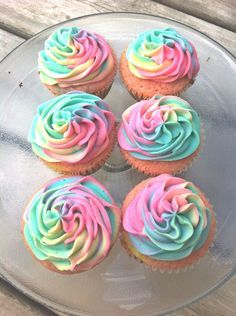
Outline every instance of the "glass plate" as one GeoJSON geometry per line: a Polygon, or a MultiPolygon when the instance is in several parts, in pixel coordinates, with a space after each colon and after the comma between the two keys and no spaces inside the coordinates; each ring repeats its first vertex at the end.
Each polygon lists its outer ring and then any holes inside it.
{"type": "MultiPolygon", "coordinates": [[[[140,14],[110,13],[88,16],[61,23],[60,26],[77,26],[100,33],[109,40],[118,57],[130,41],[140,32],[149,29],[170,26],[174,27],[195,44],[199,54],[201,70],[195,84],[181,96],[192,104],[201,116],[205,131],[206,139],[200,157],[187,172],[181,175],[192,181],[204,191],[214,206],[218,223],[218,228],[215,241],[209,253],[195,267],[184,272],[170,274],[152,270],[127,255],[118,241],[106,260],[89,272],[70,276],[65,276],[50,272],[33,260],[23,244],[20,229],[21,214],[32,194],[47,181],[58,175],[41,163],[32,152],[27,140],[27,133],[38,104],[53,97],[42,85],[37,74],[37,52],[43,48],[44,41],[57,26],[52,27],[40,33],[20,46],[0,63],[0,132],[1,138],[0,167],[0,272],[3,277],[28,296],[56,311],[78,315],[160,315],[184,306],[205,295],[226,281],[235,273],[236,261],[236,222],[235,209],[236,201],[235,186],[236,172],[235,167],[236,145],[236,91],[235,87],[236,77],[236,67],[234,59],[224,48],[204,35],[195,30],[176,22],[158,17],[140,14]]],[[[117,149],[104,168],[93,175],[107,186],[119,205],[131,188],[145,177],[125,165],[117,149]]],[[[107,99],[119,121],[123,110],[134,102],[117,76],[107,99]]]]}

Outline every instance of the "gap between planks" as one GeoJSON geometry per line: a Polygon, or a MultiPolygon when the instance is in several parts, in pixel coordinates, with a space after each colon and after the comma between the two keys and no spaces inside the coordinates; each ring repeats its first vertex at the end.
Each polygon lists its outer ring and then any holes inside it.
{"type": "Polygon", "coordinates": [[[235,0],[224,0],[226,1],[218,0],[207,1],[205,0],[186,0],[182,1],[176,0],[152,0],[154,1],[185,13],[196,17],[234,32],[236,32],[236,7],[235,0]]]}
{"type": "Polygon", "coordinates": [[[104,12],[114,12],[119,11],[144,13],[157,15],[179,21],[200,31],[211,37],[236,55],[236,34],[226,29],[197,18],[156,2],[149,0],[136,1],[134,0],[129,1],[123,0],[115,1],[105,0],[101,0],[98,2],[95,0],[85,0],[81,1],[73,0],[48,1],[40,0],[35,1],[27,0],[12,0],[10,1],[0,0],[0,26],[5,29],[15,34],[24,38],[28,38],[47,27],[72,18],[95,13],[104,12]]]}

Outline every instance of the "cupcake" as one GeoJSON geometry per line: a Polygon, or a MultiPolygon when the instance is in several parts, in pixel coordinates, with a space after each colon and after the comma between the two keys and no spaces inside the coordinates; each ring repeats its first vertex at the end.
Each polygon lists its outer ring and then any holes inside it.
{"type": "Polygon", "coordinates": [[[201,257],[205,255],[213,241],[216,227],[216,222],[214,213],[212,207],[202,192],[192,183],[183,179],[166,174],[162,174],[157,177],[148,179],[142,182],[130,191],[125,200],[122,207],[123,222],[122,243],[128,252],[149,266],[166,270],[179,270],[195,263],[201,257]]]}
{"type": "Polygon", "coordinates": [[[52,271],[67,274],[77,273],[89,270],[101,262],[108,254],[117,237],[120,223],[120,210],[115,204],[112,198],[104,186],[90,176],[82,177],[72,177],[58,178],[50,181],[34,195],[25,210],[22,219],[22,227],[23,239],[26,246],[35,259],[45,267],[52,271]]]}
{"type": "Polygon", "coordinates": [[[45,164],[58,172],[66,174],[80,174],[85,175],[94,172],[100,168],[108,158],[114,146],[116,138],[115,117],[109,110],[108,105],[98,97],[90,94],[77,91],[58,96],[40,105],[37,110],[37,113],[32,122],[28,137],[29,142],[31,143],[33,152],[42,159],[45,164]]]}
{"type": "Polygon", "coordinates": [[[156,96],[149,100],[144,100],[137,103],[128,108],[122,115],[122,121],[118,133],[118,140],[122,153],[129,164],[140,171],[148,175],[155,176],[162,173],[170,173],[175,174],[184,170],[191,164],[193,160],[198,154],[201,140],[200,133],[200,122],[198,114],[191,107],[188,102],[176,96],[164,96],[162,97],[156,96]]]}
{"type": "Polygon", "coordinates": [[[122,79],[129,92],[136,100],[149,99],[155,94],[164,95],[178,95],[193,83],[196,76],[199,70],[199,64],[196,51],[192,43],[177,32],[175,29],[169,27],[167,28],[150,30],[139,34],[122,54],[120,62],[120,71],[122,79]]]}
{"type": "Polygon", "coordinates": [[[73,90],[77,90],[97,95],[103,99],[109,91],[116,73],[116,58],[111,48],[104,38],[98,34],[86,31],[78,27],[63,27],[56,30],[46,41],[43,50],[39,52],[38,65],[38,69],[41,81],[54,95],[59,95],[73,90]]]}

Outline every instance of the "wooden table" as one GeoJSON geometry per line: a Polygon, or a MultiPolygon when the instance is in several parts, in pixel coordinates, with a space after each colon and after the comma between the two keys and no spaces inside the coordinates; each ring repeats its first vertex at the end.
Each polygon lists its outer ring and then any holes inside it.
{"type": "MultiPolygon", "coordinates": [[[[68,19],[84,15],[101,12],[112,12],[116,11],[148,13],[165,17],[182,22],[195,28],[208,35],[217,41],[229,50],[232,54],[236,55],[236,0],[186,0],[182,1],[174,0],[160,0],[156,1],[146,0],[121,0],[117,1],[111,0],[85,0],[81,1],[71,0],[0,0],[0,60],[6,56],[9,52],[22,42],[45,28],[49,26],[68,19]]],[[[236,278],[233,278],[224,286],[205,298],[185,309],[173,314],[177,316],[230,316],[236,315],[236,278]]],[[[0,316],[7,315],[22,315],[26,316],[31,315],[54,315],[54,314],[27,298],[5,282],[0,279],[0,316]]]]}

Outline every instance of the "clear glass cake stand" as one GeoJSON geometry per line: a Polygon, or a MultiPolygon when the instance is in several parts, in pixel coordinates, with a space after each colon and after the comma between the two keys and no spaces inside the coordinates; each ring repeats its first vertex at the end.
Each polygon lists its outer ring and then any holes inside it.
{"type": "MultiPolygon", "coordinates": [[[[42,164],[33,154],[27,140],[27,133],[37,105],[51,97],[50,93],[42,86],[37,73],[37,53],[43,46],[44,41],[57,26],[47,29],[21,45],[0,63],[0,222],[0,274],[18,289],[30,297],[55,311],[75,315],[161,315],[184,306],[204,296],[221,285],[235,273],[236,267],[236,170],[235,166],[236,148],[236,67],[234,58],[223,47],[199,32],[182,24],[158,17],[148,15],[128,13],[109,13],[93,15],[67,21],[59,25],[77,26],[100,33],[109,40],[118,57],[126,46],[139,32],[149,29],[170,26],[174,27],[193,42],[196,46],[199,54],[201,70],[196,82],[182,97],[189,101],[200,114],[204,126],[206,139],[200,157],[189,170],[182,175],[202,188],[214,206],[217,218],[218,228],[215,241],[210,251],[195,267],[184,272],[170,274],[152,270],[127,255],[118,241],[105,261],[89,272],[70,276],[59,275],[46,270],[32,258],[23,245],[20,229],[21,214],[31,195],[44,183],[57,175],[42,164]]],[[[145,177],[127,166],[116,149],[112,156],[104,168],[93,175],[109,189],[119,205],[128,191],[145,177]]],[[[119,121],[123,110],[134,103],[117,75],[112,88],[106,99],[119,121]]]]}

